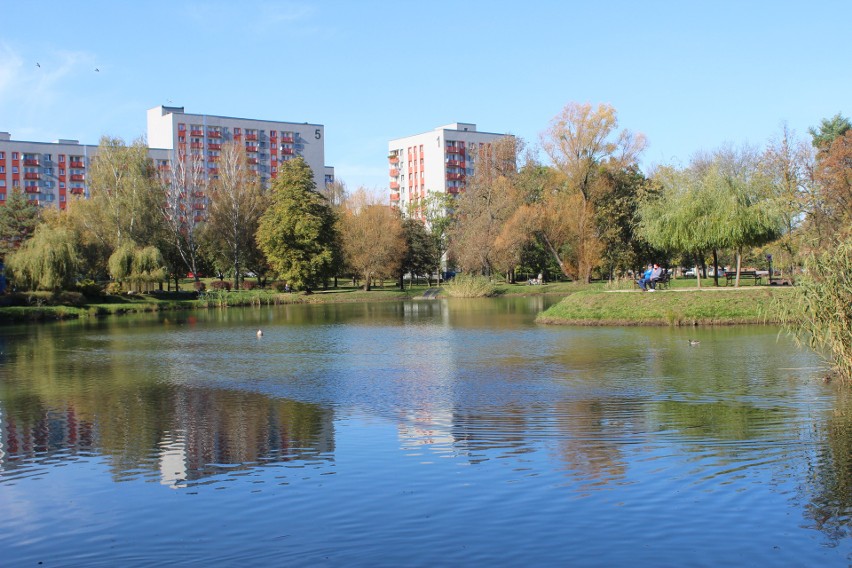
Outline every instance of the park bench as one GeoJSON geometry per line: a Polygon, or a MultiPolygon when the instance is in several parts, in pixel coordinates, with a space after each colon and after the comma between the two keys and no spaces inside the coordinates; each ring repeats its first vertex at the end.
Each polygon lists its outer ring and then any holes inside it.
{"type": "MultiPolygon", "coordinates": [[[[762,276],[755,271],[740,271],[739,276],[741,280],[753,280],[755,286],[762,280],[762,276]]],[[[737,275],[735,271],[727,272],[725,275],[726,279],[726,286],[730,283],[736,280],[737,275]]]]}
{"type": "Polygon", "coordinates": [[[666,270],[661,274],[660,278],[651,280],[649,286],[650,288],[659,289],[668,288],[670,283],[671,277],[671,273],[666,270]]]}

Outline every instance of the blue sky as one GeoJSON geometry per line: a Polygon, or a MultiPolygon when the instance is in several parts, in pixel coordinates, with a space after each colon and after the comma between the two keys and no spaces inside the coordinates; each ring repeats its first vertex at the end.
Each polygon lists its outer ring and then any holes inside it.
{"type": "Polygon", "coordinates": [[[130,141],[146,133],[146,110],[160,104],[184,106],[187,112],[321,124],[326,127],[326,160],[351,190],[361,186],[381,194],[387,186],[387,141],[453,122],[474,122],[481,131],[514,133],[535,147],[549,120],[571,101],[613,104],[622,127],[644,133],[650,142],[642,164],[686,163],[694,153],[732,143],[762,145],[778,133],[784,121],[802,137],[824,117],[852,113],[852,46],[849,41],[852,1],[612,1],[608,2],[467,0],[406,2],[398,1],[86,1],[72,3],[44,0],[34,2],[8,2],[3,5],[0,40],[0,131],[11,132],[13,139],[47,141],[70,137],[93,145],[105,134],[130,141]]]}

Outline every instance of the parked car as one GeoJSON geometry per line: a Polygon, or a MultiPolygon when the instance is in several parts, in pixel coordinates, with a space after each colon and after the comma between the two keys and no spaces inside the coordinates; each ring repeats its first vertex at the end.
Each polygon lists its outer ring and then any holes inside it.
{"type": "Polygon", "coordinates": [[[684,277],[689,277],[694,278],[695,276],[695,268],[691,268],[686,270],[683,273],[684,277]]]}

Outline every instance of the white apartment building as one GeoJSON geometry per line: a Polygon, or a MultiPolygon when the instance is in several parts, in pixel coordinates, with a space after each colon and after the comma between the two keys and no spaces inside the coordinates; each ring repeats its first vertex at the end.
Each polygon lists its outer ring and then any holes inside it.
{"type": "Polygon", "coordinates": [[[324,187],[328,178],[324,161],[324,126],[318,124],[282,122],[210,115],[185,113],[183,107],[158,106],[147,111],[147,134],[149,147],[166,149],[170,154],[203,156],[207,171],[212,180],[218,173],[218,159],[223,143],[234,142],[244,145],[250,167],[257,173],[263,186],[267,186],[270,179],[275,177],[280,166],[288,160],[300,155],[313,171],[316,185],[319,190],[324,187]]]}
{"type": "MultiPolygon", "coordinates": [[[[28,200],[39,206],[64,209],[68,200],[75,195],[87,197],[87,173],[90,161],[97,153],[99,146],[80,144],[78,140],[68,139],[61,139],[54,142],[42,142],[13,140],[9,132],[0,132],[0,205],[5,204],[7,196],[13,189],[17,188],[24,192],[28,200]]],[[[168,159],[168,151],[152,149],[148,151],[154,160],[168,159]]]]}
{"type": "Polygon", "coordinates": [[[445,193],[454,195],[464,190],[466,180],[474,175],[476,157],[480,152],[488,149],[492,143],[508,135],[476,131],[476,124],[466,123],[452,123],[427,132],[389,141],[389,152],[390,200],[392,205],[400,208],[404,215],[425,221],[427,198],[434,193],[445,193]]]}

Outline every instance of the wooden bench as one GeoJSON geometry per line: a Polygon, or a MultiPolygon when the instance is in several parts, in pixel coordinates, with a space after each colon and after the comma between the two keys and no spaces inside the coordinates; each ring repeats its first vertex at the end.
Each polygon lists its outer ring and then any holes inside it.
{"type": "MultiPolygon", "coordinates": [[[[753,280],[755,286],[762,281],[762,276],[755,271],[741,271],[739,274],[740,280],[753,280]]],[[[725,276],[726,278],[726,286],[730,283],[736,280],[737,275],[735,271],[730,272],[726,272],[725,276]]]]}
{"type": "Polygon", "coordinates": [[[668,288],[671,280],[671,273],[668,271],[664,271],[661,275],[659,279],[652,279],[649,284],[649,288],[658,289],[668,288]]]}

